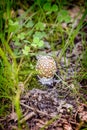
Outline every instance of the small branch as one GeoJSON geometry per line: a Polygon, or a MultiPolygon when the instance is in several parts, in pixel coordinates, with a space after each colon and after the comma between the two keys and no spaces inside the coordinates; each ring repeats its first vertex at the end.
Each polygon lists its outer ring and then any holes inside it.
{"type": "Polygon", "coordinates": [[[21,119],[19,123],[21,124],[28,120],[29,119],[36,115],[35,112],[32,112],[28,114],[23,118],[21,119]]]}
{"type": "Polygon", "coordinates": [[[33,111],[38,113],[42,115],[50,116],[50,115],[37,109],[31,107],[23,103],[20,103],[21,105],[31,110],[33,110],[33,111]]]}

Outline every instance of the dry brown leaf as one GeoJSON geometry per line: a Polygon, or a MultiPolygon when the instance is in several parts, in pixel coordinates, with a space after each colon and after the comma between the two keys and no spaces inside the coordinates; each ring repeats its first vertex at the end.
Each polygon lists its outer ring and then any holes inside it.
{"type": "Polygon", "coordinates": [[[58,127],[58,128],[55,129],[57,130],[63,130],[63,128],[62,127],[58,127]]]}
{"type": "Polygon", "coordinates": [[[73,130],[71,124],[70,126],[70,122],[69,124],[65,119],[65,121],[63,125],[64,130],[73,130]]]}
{"type": "Polygon", "coordinates": [[[79,113],[79,118],[80,116],[81,121],[83,121],[87,122],[87,112],[86,111],[82,111],[84,112],[79,113]]]}
{"type": "Polygon", "coordinates": [[[80,6],[75,6],[75,7],[69,10],[69,13],[72,19],[76,18],[80,12],[79,18],[78,16],[79,20],[82,16],[82,13],[80,13],[81,11],[79,7],[80,6]]]}
{"type": "Polygon", "coordinates": [[[11,120],[17,121],[18,120],[17,115],[15,112],[13,112],[9,115],[10,119],[11,120]]]}

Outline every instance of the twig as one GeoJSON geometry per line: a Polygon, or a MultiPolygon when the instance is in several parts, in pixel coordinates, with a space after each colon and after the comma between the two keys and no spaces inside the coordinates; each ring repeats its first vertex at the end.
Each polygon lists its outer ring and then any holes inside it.
{"type": "Polygon", "coordinates": [[[21,105],[29,109],[33,110],[33,111],[43,115],[50,116],[50,115],[37,109],[35,108],[33,108],[23,103],[20,103],[21,105]]]}
{"type": "Polygon", "coordinates": [[[32,112],[28,114],[23,118],[21,119],[19,123],[22,124],[23,123],[34,116],[35,114],[36,116],[35,112],[32,112]]]}
{"type": "Polygon", "coordinates": [[[45,125],[47,123],[39,119],[35,119],[35,121],[41,123],[39,124],[45,125]]]}

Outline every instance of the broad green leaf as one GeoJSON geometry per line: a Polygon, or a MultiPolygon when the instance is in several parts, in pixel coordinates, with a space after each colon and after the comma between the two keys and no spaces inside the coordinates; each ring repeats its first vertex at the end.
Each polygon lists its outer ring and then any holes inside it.
{"type": "Polygon", "coordinates": [[[34,23],[31,19],[25,26],[26,28],[30,28],[33,27],[34,23]]]}
{"type": "Polygon", "coordinates": [[[36,48],[37,46],[37,44],[36,43],[32,43],[31,46],[36,48]]]}
{"type": "Polygon", "coordinates": [[[60,13],[63,17],[64,16],[68,15],[68,11],[66,10],[60,10],[59,14],[60,13]]]}
{"type": "Polygon", "coordinates": [[[25,51],[29,51],[28,52],[30,51],[30,47],[29,46],[25,46],[24,50],[25,48],[25,51]]]}
{"type": "Polygon", "coordinates": [[[48,2],[44,4],[43,9],[46,11],[51,11],[51,3],[48,2]]]}
{"type": "Polygon", "coordinates": [[[66,22],[67,23],[71,21],[71,18],[66,10],[60,10],[59,14],[58,15],[58,22],[66,22]]]}
{"type": "Polygon", "coordinates": [[[40,42],[39,41],[38,46],[39,48],[44,46],[44,43],[41,39],[40,42]]]}
{"type": "Polygon", "coordinates": [[[28,55],[28,52],[24,50],[22,50],[24,55],[28,55]]]}
{"type": "Polygon", "coordinates": [[[58,7],[55,3],[51,8],[51,11],[54,12],[58,11],[58,7]]]}
{"type": "Polygon", "coordinates": [[[65,22],[68,23],[71,21],[71,17],[67,15],[66,19],[65,17],[65,22]]]}
{"type": "Polygon", "coordinates": [[[14,54],[17,56],[21,54],[21,53],[18,49],[14,49],[14,54]]]}
{"type": "Polygon", "coordinates": [[[30,51],[30,47],[29,46],[25,46],[23,50],[22,48],[22,51],[24,55],[28,55],[29,51],[30,51]]]}
{"type": "Polygon", "coordinates": [[[28,43],[29,45],[30,41],[26,40],[22,40],[25,42],[23,43],[28,43]]]}
{"type": "Polygon", "coordinates": [[[45,37],[46,37],[46,33],[44,32],[42,32],[36,31],[34,35],[32,36],[35,37],[39,37],[39,39],[41,39],[45,37]]]}
{"type": "Polygon", "coordinates": [[[22,40],[25,39],[25,33],[22,33],[18,34],[18,39],[22,40]]]}
{"type": "Polygon", "coordinates": [[[15,41],[15,45],[17,46],[21,46],[21,43],[19,41],[15,41]]]}
{"type": "Polygon", "coordinates": [[[39,21],[36,25],[36,29],[39,30],[43,31],[45,28],[44,23],[40,22],[39,21]]]}
{"type": "Polygon", "coordinates": [[[38,38],[40,37],[34,37],[33,42],[34,43],[38,43],[40,39],[38,38]]]}
{"type": "Polygon", "coordinates": [[[9,20],[9,33],[12,32],[16,31],[19,27],[19,25],[18,21],[14,22],[11,20],[9,20]]]}

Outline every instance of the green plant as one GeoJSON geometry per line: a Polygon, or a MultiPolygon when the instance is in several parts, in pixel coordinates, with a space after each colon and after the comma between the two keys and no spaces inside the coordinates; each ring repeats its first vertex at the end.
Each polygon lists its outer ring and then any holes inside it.
{"type": "Polygon", "coordinates": [[[85,80],[87,80],[87,50],[85,50],[82,55],[82,60],[80,61],[81,65],[81,69],[77,77],[80,81],[85,80]]]}
{"type": "Polygon", "coordinates": [[[60,56],[60,60],[61,58],[65,52],[68,47],[69,45],[70,47],[71,42],[73,44],[74,39],[78,33],[80,29],[81,29],[83,25],[82,26],[83,21],[85,18],[87,14],[87,10],[85,10],[85,11],[76,29],[75,30],[72,26],[71,30],[68,30],[71,32],[68,33],[69,35],[67,40],[61,52],[59,58],[60,56]]]}
{"type": "Polygon", "coordinates": [[[5,109],[6,107],[8,111],[9,107],[8,103],[9,101],[9,105],[12,101],[13,99],[14,94],[15,95],[18,83],[17,65],[16,61],[15,56],[12,51],[9,45],[9,43],[11,35],[11,29],[10,27],[8,32],[6,31],[8,19],[10,19],[10,8],[12,3],[8,0],[9,1],[0,1],[1,2],[1,6],[2,18],[0,20],[1,25],[0,23],[1,27],[2,26],[1,30],[0,39],[1,39],[0,42],[0,62],[1,60],[0,69],[1,73],[0,74],[0,99],[3,103],[1,104],[0,115],[6,114],[7,111],[5,109]],[[6,12],[6,16],[7,16],[5,20],[4,18],[5,10],[6,12]],[[7,36],[6,38],[6,34],[7,32],[7,36]],[[6,11],[5,9],[6,6],[6,11]],[[2,25],[4,24],[5,26],[2,25]]]}
{"type": "Polygon", "coordinates": [[[52,14],[50,13],[54,12],[58,11],[58,6],[55,4],[51,5],[51,2],[46,2],[48,3],[45,3],[43,7],[44,11],[48,12],[46,13],[48,14],[52,14]]]}
{"type": "Polygon", "coordinates": [[[40,48],[44,46],[44,44],[43,40],[42,40],[38,37],[35,36],[33,40],[33,43],[30,45],[36,48],[40,48]]]}
{"type": "Polygon", "coordinates": [[[87,68],[87,51],[86,49],[83,53],[82,64],[85,69],[87,68]]]}
{"type": "Polygon", "coordinates": [[[66,22],[64,23],[69,23],[71,21],[71,17],[69,15],[67,10],[61,9],[58,13],[57,19],[59,23],[66,22]]]}

